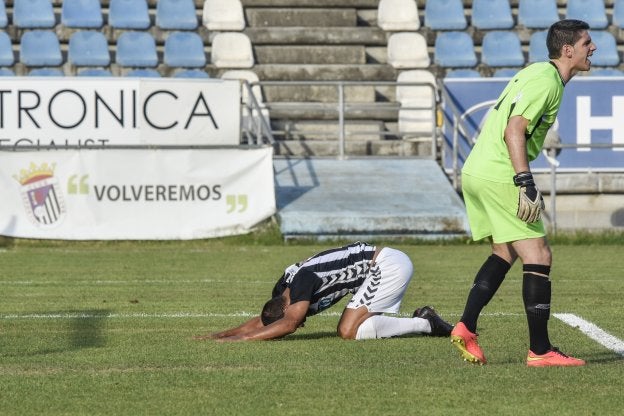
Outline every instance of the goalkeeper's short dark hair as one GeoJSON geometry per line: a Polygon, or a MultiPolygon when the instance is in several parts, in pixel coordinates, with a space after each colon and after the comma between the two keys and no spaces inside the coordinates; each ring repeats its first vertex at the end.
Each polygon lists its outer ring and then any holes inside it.
{"type": "Polygon", "coordinates": [[[262,324],[266,326],[284,317],[285,297],[280,295],[272,298],[266,302],[262,310],[261,314],[261,318],[262,324]]]}

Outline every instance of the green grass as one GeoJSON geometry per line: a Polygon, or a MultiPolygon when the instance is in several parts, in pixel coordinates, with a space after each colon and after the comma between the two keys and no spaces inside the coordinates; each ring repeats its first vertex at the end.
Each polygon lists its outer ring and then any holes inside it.
{"type": "MultiPolygon", "coordinates": [[[[192,336],[234,326],[259,309],[285,266],[328,246],[309,242],[283,244],[270,227],[259,235],[204,241],[178,242],[76,242],[0,240],[0,415],[321,415],[377,415],[500,414],[621,415],[624,403],[621,387],[624,358],[553,317],[550,323],[551,339],[564,350],[589,361],[585,368],[528,369],[523,365],[527,349],[526,323],[522,307],[520,266],[516,265],[480,320],[480,340],[490,362],[481,368],[464,363],[446,338],[413,337],[366,341],[341,341],[334,333],[343,302],[328,313],[309,319],[303,329],[281,341],[224,344],[192,340],[192,336]]],[[[624,260],[620,240],[583,236],[581,241],[569,238],[553,245],[553,312],[571,312],[592,322],[620,339],[624,339],[624,310],[621,306],[624,260]]],[[[475,272],[490,251],[486,244],[405,242],[393,245],[409,253],[415,265],[415,276],[402,304],[402,314],[410,314],[417,305],[433,304],[450,322],[458,319],[475,272]]]]}

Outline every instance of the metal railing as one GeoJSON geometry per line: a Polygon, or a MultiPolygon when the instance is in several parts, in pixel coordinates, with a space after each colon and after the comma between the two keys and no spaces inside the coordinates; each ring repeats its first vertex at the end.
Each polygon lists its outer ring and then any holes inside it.
{"type": "MultiPolygon", "coordinates": [[[[437,86],[427,82],[357,81],[262,81],[246,85],[249,92],[256,85],[264,89],[271,88],[275,91],[281,88],[307,88],[325,92],[323,97],[317,101],[303,100],[299,101],[291,100],[287,101],[271,100],[260,105],[273,122],[269,122],[267,117],[262,117],[262,130],[256,131],[256,137],[259,133],[264,137],[272,137],[275,143],[286,142],[294,136],[305,137],[321,137],[326,140],[336,140],[338,144],[337,158],[342,159],[347,156],[346,141],[368,136],[384,139],[396,139],[408,141],[431,141],[431,158],[438,158],[438,149],[437,108],[439,101],[437,86]],[[403,87],[429,87],[431,100],[425,103],[421,100],[400,102],[395,98],[398,86],[403,87]],[[334,127],[328,129],[312,128],[292,130],[278,125],[277,120],[288,121],[317,120],[334,127]],[[380,121],[384,123],[384,128],[379,130],[348,130],[348,124],[366,120],[380,121]],[[426,130],[421,127],[412,131],[400,129],[402,123],[399,119],[400,112],[411,117],[412,125],[427,125],[426,130]],[[357,88],[368,88],[368,95],[372,90],[374,95],[372,100],[364,100],[357,96],[357,88]],[[383,97],[377,101],[378,96],[383,97]]],[[[260,104],[257,99],[250,94],[254,103],[260,104]]],[[[245,134],[249,134],[252,130],[247,128],[245,134]]]]}

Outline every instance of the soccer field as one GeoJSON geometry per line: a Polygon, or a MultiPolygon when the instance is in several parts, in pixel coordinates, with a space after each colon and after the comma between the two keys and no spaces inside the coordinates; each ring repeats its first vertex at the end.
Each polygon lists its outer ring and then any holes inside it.
{"type": "MultiPolygon", "coordinates": [[[[435,415],[440,414],[537,415],[620,415],[624,410],[622,390],[624,323],[622,303],[624,258],[621,244],[553,245],[553,315],[550,322],[551,340],[564,351],[589,361],[586,367],[531,369],[525,368],[528,338],[521,294],[521,267],[517,263],[479,321],[480,341],[489,361],[488,366],[472,366],[462,361],[448,339],[421,336],[369,341],[341,341],[334,333],[344,302],[307,321],[304,328],[280,341],[219,344],[212,341],[195,341],[191,337],[236,325],[259,311],[284,267],[329,246],[317,244],[263,244],[240,239],[181,242],[89,242],[75,243],[0,240],[0,415],[435,415]]],[[[402,304],[401,313],[409,316],[416,307],[431,304],[451,323],[459,319],[473,276],[488,254],[489,246],[474,244],[436,245],[396,244],[414,261],[415,275],[402,304]]]]}

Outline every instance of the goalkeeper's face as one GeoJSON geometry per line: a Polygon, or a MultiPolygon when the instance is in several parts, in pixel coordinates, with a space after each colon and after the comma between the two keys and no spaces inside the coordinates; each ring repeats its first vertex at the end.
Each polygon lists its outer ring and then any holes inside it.
{"type": "Polygon", "coordinates": [[[574,67],[579,71],[588,71],[591,66],[591,62],[590,58],[593,54],[593,53],[597,48],[595,44],[594,44],[588,31],[583,31],[581,36],[577,42],[572,46],[572,58],[574,67]]]}

